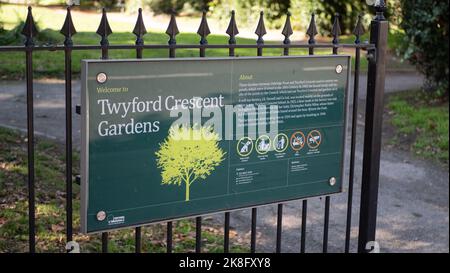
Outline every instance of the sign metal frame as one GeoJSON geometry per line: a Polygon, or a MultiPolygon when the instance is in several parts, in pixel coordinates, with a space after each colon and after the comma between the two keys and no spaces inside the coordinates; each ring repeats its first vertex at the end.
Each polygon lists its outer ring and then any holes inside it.
{"type": "Polygon", "coordinates": [[[80,185],[81,189],[80,218],[81,232],[85,234],[95,234],[108,231],[121,230],[119,229],[138,227],[171,221],[186,219],[198,216],[212,215],[220,213],[260,207],[316,197],[325,196],[332,196],[343,192],[343,188],[346,175],[344,166],[345,167],[348,155],[346,149],[346,141],[348,134],[350,103],[351,55],[316,55],[286,56],[230,57],[213,57],[203,58],[199,57],[181,58],[160,58],[138,59],[83,59],[81,66],[81,164],[81,178],[80,185]],[[187,61],[193,61],[206,62],[211,61],[250,60],[273,59],[274,61],[278,59],[302,59],[305,58],[347,58],[347,71],[346,84],[344,92],[344,114],[343,118],[344,122],[343,128],[341,170],[342,182],[339,188],[334,192],[324,194],[312,195],[300,198],[290,198],[273,202],[256,203],[250,206],[244,206],[227,209],[214,210],[210,212],[197,214],[191,214],[180,217],[170,217],[155,221],[146,221],[134,224],[123,226],[113,226],[110,228],[92,231],[88,231],[87,225],[89,189],[89,183],[88,179],[89,169],[89,128],[88,124],[89,118],[89,95],[87,91],[88,67],[89,63],[110,63],[133,62],[151,62],[155,63],[162,62],[172,62],[180,64],[187,61]]]}

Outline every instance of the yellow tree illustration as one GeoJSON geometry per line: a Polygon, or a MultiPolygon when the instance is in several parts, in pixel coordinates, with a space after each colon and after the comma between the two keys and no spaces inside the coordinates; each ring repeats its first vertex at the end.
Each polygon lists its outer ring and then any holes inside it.
{"type": "Polygon", "coordinates": [[[219,135],[213,131],[212,127],[192,126],[176,126],[172,126],[169,131],[169,135],[160,146],[160,149],[156,152],[157,160],[157,167],[161,169],[162,185],[185,185],[185,201],[190,201],[190,187],[194,182],[203,180],[211,174],[215,169],[224,159],[225,152],[218,146],[219,135]]]}

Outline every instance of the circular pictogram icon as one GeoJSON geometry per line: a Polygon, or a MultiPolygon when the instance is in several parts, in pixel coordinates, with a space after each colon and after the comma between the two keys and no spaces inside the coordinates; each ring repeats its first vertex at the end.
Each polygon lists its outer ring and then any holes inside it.
{"type": "Polygon", "coordinates": [[[270,138],[266,135],[261,135],[256,141],[255,146],[256,144],[256,149],[257,153],[261,154],[261,155],[265,154],[269,151],[271,146],[271,142],[270,138]]]}
{"type": "Polygon", "coordinates": [[[106,73],[102,72],[101,72],[97,74],[96,79],[98,83],[102,84],[106,82],[107,81],[107,77],[106,73]]]}
{"type": "Polygon", "coordinates": [[[298,131],[294,133],[293,133],[290,139],[290,144],[291,148],[295,151],[299,151],[300,150],[304,147],[305,143],[305,136],[302,131],[298,131]]]}
{"type": "Polygon", "coordinates": [[[274,150],[277,152],[281,152],[285,151],[288,146],[288,138],[286,134],[282,133],[280,133],[274,137],[273,144],[274,150]]]}
{"type": "Polygon", "coordinates": [[[321,133],[317,130],[313,130],[309,132],[307,138],[307,142],[308,146],[312,149],[315,149],[319,147],[321,143],[322,139],[321,133]]]}
{"type": "Polygon", "coordinates": [[[248,137],[243,137],[238,141],[237,146],[237,153],[242,157],[244,157],[249,156],[253,149],[253,141],[248,137]]]}
{"type": "Polygon", "coordinates": [[[343,66],[339,64],[340,65],[337,65],[335,70],[337,74],[341,74],[343,70],[343,66]]]}

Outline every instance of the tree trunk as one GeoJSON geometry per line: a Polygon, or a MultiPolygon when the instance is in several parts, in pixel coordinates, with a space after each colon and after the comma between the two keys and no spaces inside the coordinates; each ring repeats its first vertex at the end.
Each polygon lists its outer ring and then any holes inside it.
{"type": "Polygon", "coordinates": [[[185,201],[189,201],[190,195],[190,183],[188,182],[186,182],[186,190],[185,197],[185,201]]]}

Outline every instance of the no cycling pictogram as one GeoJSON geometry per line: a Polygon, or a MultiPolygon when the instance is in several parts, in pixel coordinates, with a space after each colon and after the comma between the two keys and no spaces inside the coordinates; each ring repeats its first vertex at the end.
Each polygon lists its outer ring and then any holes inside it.
{"type": "Polygon", "coordinates": [[[315,149],[319,147],[321,143],[322,139],[321,133],[317,130],[313,130],[309,132],[307,138],[307,142],[308,146],[312,149],[315,149]]]}

